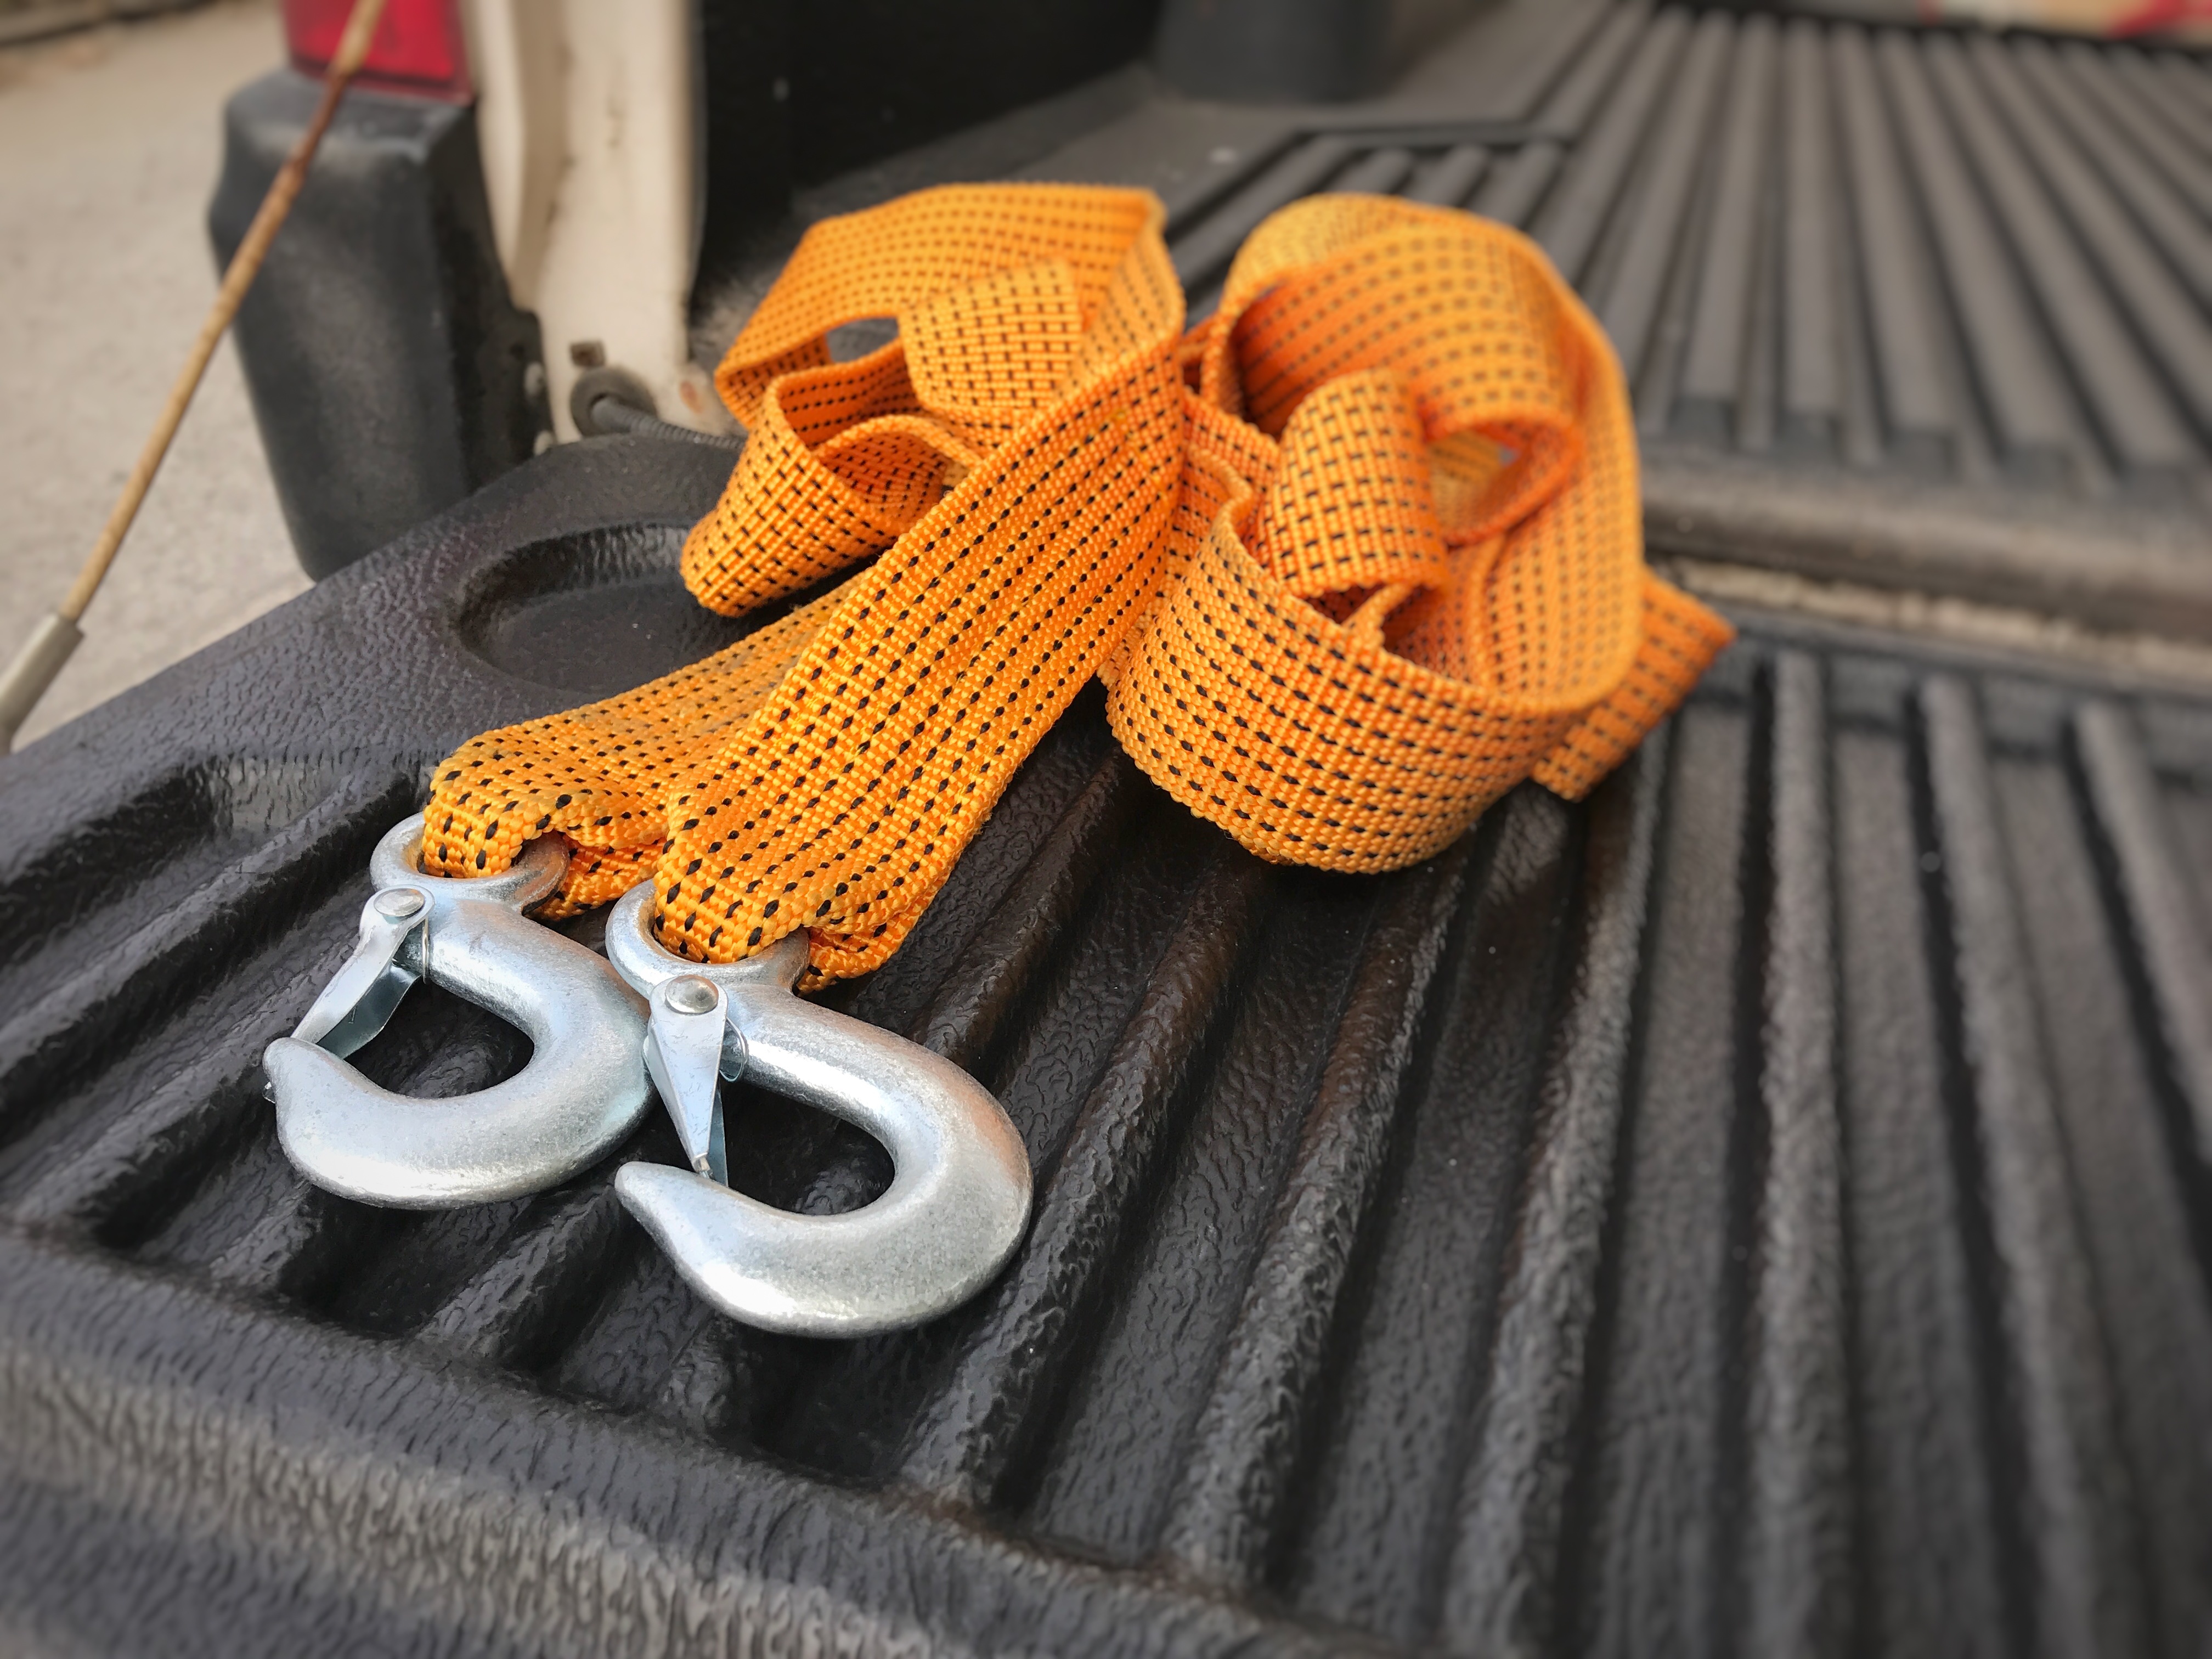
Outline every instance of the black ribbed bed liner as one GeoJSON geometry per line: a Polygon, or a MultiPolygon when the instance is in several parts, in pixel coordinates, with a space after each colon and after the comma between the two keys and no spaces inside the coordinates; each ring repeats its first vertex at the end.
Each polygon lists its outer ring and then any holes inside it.
{"type": "MultiPolygon", "coordinates": [[[[611,1164],[540,1198],[429,1215],[370,1211],[305,1187],[278,1152],[257,1065],[350,945],[368,850],[457,739],[687,659],[734,631],[690,605],[672,574],[678,535],[718,487],[713,455],[623,438],[555,451],[445,519],[10,760],[0,775],[0,1648],[68,1653],[1194,1653],[1332,1650],[2200,1654],[2212,1638],[2212,1316],[2206,1150],[2212,1147],[2212,702],[1758,620],[1680,714],[1583,806],[1524,787],[1445,856],[1384,879],[1261,866],[1134,774],[1087,697],[1038,750],[905,950],[844,1003],[958,1060],[1000,1093],[1036,1163],[1035,1224],[1006,1274],[971,1305],[920,1332],[844,1345],[764,1335],[708,1315],[614,1200],[611,1164]]],[[[732,1119],[733,1166],[752,1192],[816,1212],[862,1202],[886,1177],[874,1146],[800,1108],[749,1097],[732,1119]]],[[[418,991],[363,1060],[390,1086],[453,1093],[513,1070],[522,1040],[442,994],[418,991]]],[[[659,1113],[620,1157],[676,1158],[659,1113]]]]}
{"type": "Polygon", "coordinates": [[[1648,536],[1659,549],[2059,611],[2100,625],[2212,638],[2212,70],[2201,54],[1971,30],[1899,30],[1722,9],[1527,3],[1500,7],[1387,99],[1255,114],[1160,96],[1027,167],[1029,176],[1152,184],[1170,199],[1171,247],[1200,316],[1211,309],[1237,244],[1272,210],[1317,190],[1372,191],[1472,210],[1527,229],[1591,303],[1631,377],[1645,452],[1648,536]]]}
{"type": "Polygon", "coordinates": [[[1320,190],[1374,191],[1469,209],[1528,230],[1586,298],[1616,344],[1632,383],[1644,454],[1647,538],[1659,550],[2057,613],[2097,627],[2212,640],[2212,63],[2202,52],[1971,29],[1871,28],[1850,21],[1599,0],[1514,0],[1492,8],[1383,97],[1346,105],[1240,107],[1182,99],[1133,71],[799,196],[794,217],[737,270],[702,278],[701,361],[716,362],[805,222],[944,179],[1018,176],[1149,185],[1167,199],[1170,248],[1198,318],[1211,311],[1237,246],[1271,210],[1320,190]]]}
{"type": "Polygon", "coordinates": [[[1560,9],[1556,28],[1577,50],[1544,64],[1547,90],[1521,124],[1455,137],[1443,122],[1365,134],[1349,113],[1313,125],[1239,193],[1177,218],[1177,262],[1202,293],[1266,209],[1317,189],[1370,190],[1465,207],[1527,228],[1593,305],[1630,373],[1646,447],[1649,534],[1669,550],[2060,609],[2106,624],[2212,635],[2212,70],[2193,56],[1980,33],[1868,31],[1856,25],[1632,7],[1560,9]]]}

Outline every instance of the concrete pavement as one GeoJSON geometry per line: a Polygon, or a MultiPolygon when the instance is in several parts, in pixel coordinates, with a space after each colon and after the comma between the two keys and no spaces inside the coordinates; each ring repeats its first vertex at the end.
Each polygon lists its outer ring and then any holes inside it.
{"type": "MultiPolygon", "coordinates": [[[[203,216],[220,167],[222,104],[234,88],[282,61],[280,25],[270,0],[227,0],[202,10],[0,52],[0,644],[3,661],[64,592],[98,532],[216,286],[203,216]]],[[[27,743],[306,588],[276,504],[236,360],[228,343],[219,354],[114,569],[84,622],[88,637],[18,739],[27,743]]]]}

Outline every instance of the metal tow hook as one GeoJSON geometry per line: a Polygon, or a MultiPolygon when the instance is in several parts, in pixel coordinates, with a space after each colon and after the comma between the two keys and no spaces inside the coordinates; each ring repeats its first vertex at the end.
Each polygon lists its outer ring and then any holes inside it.
{"type": "Polygon", "coordinates": [[[908,1041],[798,998],[792,991],[808,959],[804,930],[757,957],[730,965],[696,964],[667,951],[651,935],[651,883],[635,887],[614,905],[606,933],[609,958],[628,982],[652,1000],[646,1063],[675,1121],[691,1170],[637,1161],[617,1172],[617,1194],[702,1297],[736,1319],[771,1330],[849,1338],[919,1324],[967,1300],[997,1273],[1024,1234],[1031,1196],[1030,1167],[1022,1140],[993,1094],[951,1062],[908,1041]],[[773,1208],[727,1187],[719,1082],[742,1075],[853,1122],[886,1146],[895,1166],[892,1183],[876,1201],[849,1213],[813,1218],[773,1208]]]}
{"type": "Polygon", "coordinates": [[[292,1035],[270,1043],[263,1056],[284,1152],[307,1178],[332,1192],[373,1204],[406,1208],[441,1207],[527,1194],[558,1184],[606,1155],[639,1121],[651,1097],[638,1053],[647,1026],[644,1005],[606,963],[586,947],[523,916],[522,908],[551,893],[565,870],[567,854],[551,840],[534,841],[507,872],[468,880],[428,877],[419,871],[423,817],[416,813],[386,832],[369,860],[374,893],[362,914],[359,942],[292,1035]],[[520,1073],[501,1083],[463,1097],[426,1100],[392,1093],[371,1083],[343,1060],[380,1032],[407,990],[423,977],[501,1017],[529,1036],[534,1050],[520,1073]]]}

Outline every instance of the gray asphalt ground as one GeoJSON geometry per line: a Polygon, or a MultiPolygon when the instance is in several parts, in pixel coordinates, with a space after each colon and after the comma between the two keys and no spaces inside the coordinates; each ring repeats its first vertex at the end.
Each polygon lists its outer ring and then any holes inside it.
{"type": "MultiPolygon", "coordinates": [[[[220,109],[231,91],[282,61],[281,32],[271,0],[223,0],[198,11],[0,52],[0,661],[4,661],[72,581],[149,428],[216,286],[203,216],[221,162],[220,109]]],[[[307,586],[292,555],[235,358],[228,343],[218,355],[114,570],[86,618],[87,639],[18,738],[27,744],[307,586]]]]}

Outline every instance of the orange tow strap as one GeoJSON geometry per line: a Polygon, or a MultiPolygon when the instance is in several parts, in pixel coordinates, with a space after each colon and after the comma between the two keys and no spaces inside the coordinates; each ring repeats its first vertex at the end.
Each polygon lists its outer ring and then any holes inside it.
{"type": "Polygon", "coordinates": [[[662,942],[698,960],[735,961],[806,927],[816,976],[848,977],[885,961],[927,905],[1025,757],[1093,674],[1106,681],[1113,732],[1161,787],[1264,858],[1353,872],[1397,869],[1441,850],[1524,777],[1578,799],[1680,701],[1733,632],[1644,566],[1635,443],[1620,370],[1596,323],[1527,238],[1465,213],[1364,195],[1311,198],[1273,215],[1242,247],[1216,315],[1183,336],[1183,302],[1148,191],[1012,185],[933,189],[812,228],[720,368],[717,386],[750,435],[720,503],[689,536],[683,575],[702,605],[738,616],[872,560],[842,585],[711,658],[617,698],[475,738],[439,769],[426,817],[425,869],[460,877],[502,870],[532,836],[565,835],[576,852],[552,914],[598,905],[653,876],[662,942]],[[830,361],[830,330],[878,315],[896,319],[898,338],[855,362],[830,361]]]}

